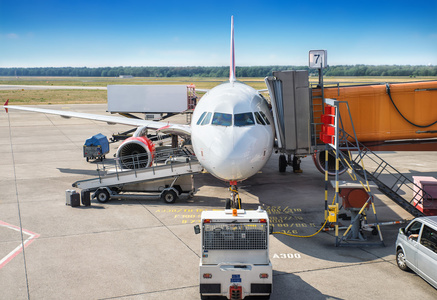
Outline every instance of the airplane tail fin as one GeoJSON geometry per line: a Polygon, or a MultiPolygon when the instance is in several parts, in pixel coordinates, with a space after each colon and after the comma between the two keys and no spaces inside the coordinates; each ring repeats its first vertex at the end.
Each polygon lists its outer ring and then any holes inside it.
{"type": "Polygon", "coordinates": [[[232,15],[231,18],[231,39],[230,58],[230,73],[229,78],[230,82],[232,82],[236,81],[235,70],[235,57],[234,38],[234,20],[232,15]]]}
{"type": "Polygon", "coordinates": [[[9,100],[8,98],[7,100],[4,105],[4,107],[7,114],[8,112],[8,108],[7,108],[9,100]]]}

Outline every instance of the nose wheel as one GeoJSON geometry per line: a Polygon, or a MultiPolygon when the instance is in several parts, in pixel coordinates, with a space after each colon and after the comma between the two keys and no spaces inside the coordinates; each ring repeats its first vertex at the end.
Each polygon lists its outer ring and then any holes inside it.
{"type": "Polygon", "coordinates": [[[241,199],[239,196],[238,190],[237,183],[236,181],[230,181],[230,185],[229,189],[231,192],[230,198],[226,200],[225,208],[228,209],[241,209],[241,199]]]}

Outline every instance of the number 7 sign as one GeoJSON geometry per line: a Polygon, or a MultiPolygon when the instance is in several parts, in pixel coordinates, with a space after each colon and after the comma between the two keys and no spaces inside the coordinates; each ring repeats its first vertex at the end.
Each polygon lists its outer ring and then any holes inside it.
{"type": "Polygon", "coordinates": [[[327,50],[312,50],[310,51],[309,52],[309,68],[315,68],[319,69],[327,67],[327,50]]]}

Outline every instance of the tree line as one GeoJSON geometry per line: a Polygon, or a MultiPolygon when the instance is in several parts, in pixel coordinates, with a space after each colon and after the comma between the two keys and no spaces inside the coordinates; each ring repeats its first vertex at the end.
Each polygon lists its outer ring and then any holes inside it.
{"type": "MultiPolygon", "coordinates": [[[[101,67],[97,68],[79,67],[40,67],[38,68],[0,68],[0,76],[57,76],[80,77],[118,77],[121,75],[131,75],[135,77],[229,77],[229,67],[101,67]]],[[[412,77],[419,76],[437,76],[437,66],[428,66],[420,65],[416,66],[406,65],[339,65],[326,67],[323,72],[325,76],[408,76],[412,77]]],[[[311,75],[317,75],[319,70],[313,69],[309,69],[308,66],[251,66],[247,67],[236,67],[236,77],[260,77],[271,76],[273,71],[296,70],[308,70],[311,75]]]]}

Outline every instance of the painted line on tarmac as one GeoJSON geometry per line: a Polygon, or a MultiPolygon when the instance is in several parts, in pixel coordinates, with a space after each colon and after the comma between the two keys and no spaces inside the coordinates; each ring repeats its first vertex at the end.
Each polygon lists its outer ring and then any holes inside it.
{"type": "MultiPolygon", "coordinates": [[[[20,253],[21,253],[23,249],[23,246],[20,242],[20,245],[13,250],[3,258],[0,261],[0,269],[1,269],[14,258],[20,253]]],[[[25,247],[29,246],[32,242],[40,236],[39,234],[31,232],[31,231],[25,229],[21,229],[23,233],[29,236],[24,242],[24,247],[25,247]]],[[[0,221],[0,226],[14,230],[20,232],[20,227],[6,223],[7,222],[0,221]]]]}

